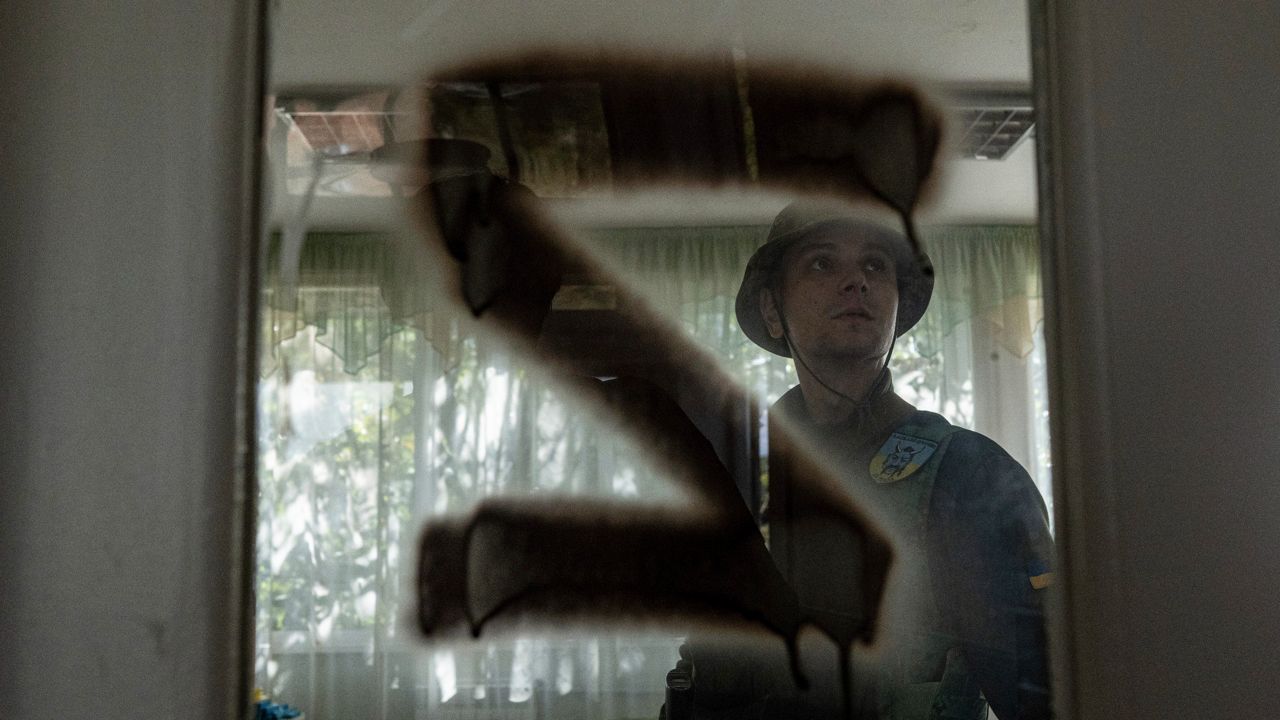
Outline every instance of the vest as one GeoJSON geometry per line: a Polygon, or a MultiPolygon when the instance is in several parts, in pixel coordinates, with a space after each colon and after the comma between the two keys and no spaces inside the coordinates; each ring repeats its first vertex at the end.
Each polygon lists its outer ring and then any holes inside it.
{"type": "MultiPolygon", "coordinates": [[[[777,562],[795,589],[802,605],[829,626],[845,628],[847,632],[871,632],[870,620],[878,605],[892,619],[881,622],[875,645],[883,648],[874,665],[855,670],[854,685],[860,714],[890,720],[986,720],[987,707],[954,638],[945,630],[927,563],[930,499],[950,438],[959,430],[937,414],[916,412],[891,393],[879,405],[882,419],[859,438],[853,429],[802,424],[797,430],[811,430],[816,437],[807,438],[824,451],[852,496],[875,505],[875,515],[894,539],[895,560],[888,589],[868,588],[877,574],[870,542],[828,522],[789,516],[792,489],[786,460],[775,463],[775,452],[770,453],[770,535],[777,562]],[[785,507],[774,508],[775,498],[785,507]]],[[[789,450],[780,445],[777,454],[784,457],[789,450]]]]}
{"type": "Polygon", "coordinates": [[[887,602],[915,600],[887,643],[891,651],[878,666],[878,715],[887,720],[923,720],[927,719],[982,720],[987,717],[987,706],[966,666],[956,638],[947,632],[939,609],[937,592],[931,579],[927,555],[930,545],[928,536],[932,493],[950,439],[959,429],[932,413],[917,413],[905,424],[897,427],[870,462],[866,473],[878,486],[881,509],[891,518],[898,541],[900,578],[896,581],[900,595],[888,597],[887,602]]]}

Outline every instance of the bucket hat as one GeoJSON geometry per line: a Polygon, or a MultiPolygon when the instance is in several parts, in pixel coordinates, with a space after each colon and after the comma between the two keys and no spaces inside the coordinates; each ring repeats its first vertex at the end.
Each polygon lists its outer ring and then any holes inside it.
{"type": "Polygon", "coordinates": [[[899,337],[917,324],[927,308],[932,294],[934,279],[931,261],[922,251],[917,257],[905,235],[871,214],[858,212],[851,207],[797,200],[777,214],[766,239],[749,260],[735,301],[735,311],[739,325],[748,338],[761,347],[779,356],[791,357],[791,351],[785,339],[771,337],[760,309],[760,294],[762,290],[775,287],[786,253],[795,243],[820,231],[843,229],[859,233],[868,233],[883,240],[893,257],[897,279],[898,301],[895,337],[899,337]]]}

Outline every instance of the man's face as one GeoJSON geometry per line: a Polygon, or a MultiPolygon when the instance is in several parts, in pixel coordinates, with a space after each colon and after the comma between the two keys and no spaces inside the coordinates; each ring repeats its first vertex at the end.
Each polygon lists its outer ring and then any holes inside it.
{"type": "Polygon", "coordinates": [[[767,291],[762,300],[762,309],[771,335],[777,339],[783,337],[783,317],[792,343],[806,359],[860,361],[883,357],[890,349],[895,330],[898,297],[896,271],[892,257],[882,240],[871,233],[853,228],[832,228],[818,231],[796,243],[784,256],[781,283],[781,304],[767,291]]]}

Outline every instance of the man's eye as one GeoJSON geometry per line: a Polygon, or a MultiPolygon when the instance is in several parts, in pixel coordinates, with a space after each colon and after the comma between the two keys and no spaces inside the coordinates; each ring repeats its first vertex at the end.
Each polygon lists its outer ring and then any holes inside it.
{"type": "Polygon", "coordinates": [[[831,259],[821,256],[815,258],[811,261],[810,268],[814,270],[824,271],[829,270],[832,266],[831,259]]]}
{"type": "Polygon", "coordinates": [[[879,273],[888,269],[888,262],[882,258],[872,258],[867,260],[864,266],[867,271],[879,273]]]}

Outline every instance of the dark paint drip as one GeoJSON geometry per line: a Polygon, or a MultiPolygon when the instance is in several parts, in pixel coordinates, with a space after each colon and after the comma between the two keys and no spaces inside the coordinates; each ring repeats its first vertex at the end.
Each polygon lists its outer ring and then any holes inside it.
{"type": "Polygon", "coordinates": [[[840,669],[839,676],[843,711],[846,718],[854,718],[853,696],[852,657],[852,642],[843,644],[837,644],[839,656],[838,660],[840,669]]]}

